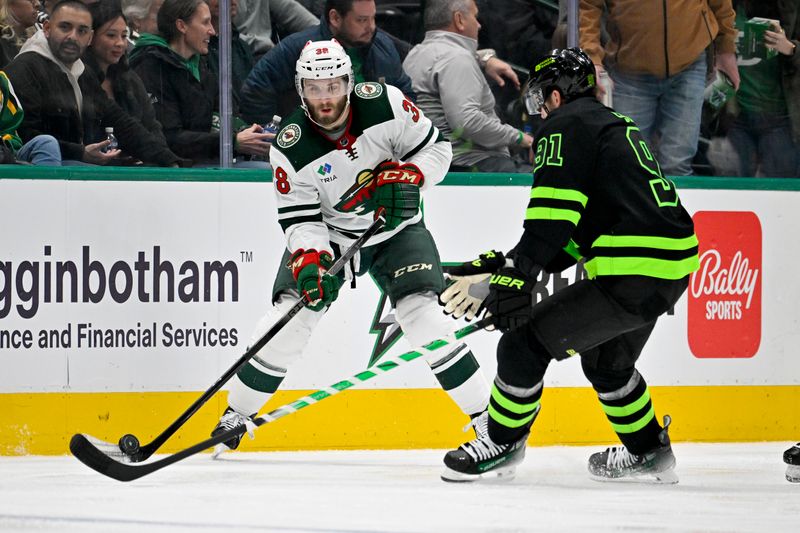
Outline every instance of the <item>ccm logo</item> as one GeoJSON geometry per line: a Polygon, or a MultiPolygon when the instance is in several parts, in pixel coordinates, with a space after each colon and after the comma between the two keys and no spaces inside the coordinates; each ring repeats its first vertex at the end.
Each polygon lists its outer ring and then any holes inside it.
{"type": "Polygon", "coordinates": [[[524,287],[524,281],[519,279],[508,276],[493,275],[490,281],[491,284],[506,286],[510,288],[521,289],[524,287]]]}
{"type": "Polygon", "coordinates": [[[393,277],[397,278],[407,273],[423,270],[432,270],[432,264],[419,263],[419,264],[409,265],[396,270],[393,277]]]}
{"type": "Polygon", "coordinates": [[[381,182],[407,182],[414,183],[418,180],[419,176],[418,174],[401,169],[397,169],[393,170],[389,170],[381,172],[381,182]]]}

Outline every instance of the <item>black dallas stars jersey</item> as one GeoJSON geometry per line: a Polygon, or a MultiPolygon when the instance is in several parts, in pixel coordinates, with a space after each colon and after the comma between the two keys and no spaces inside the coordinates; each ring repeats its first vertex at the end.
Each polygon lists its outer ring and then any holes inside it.
{"type": "MultiPolygon", "coordinates": [[[[300,107],[288,119],[278,134],[270,154],[279,221],[285,234],[288,250],[305,249],[330,250],[329,241],[346,247],[372,223],[374,214],[372,170],[381,162],[391,160],[416,164],[424,175],[423,191],[441,181],[448,170],[452,154],[452,147],[420,110],[395,87],[372,82],[356,84],[350,99],[351,112],[345,133],[335,142],[327,138],[306,116],[300,107]]],[[[408,225],[420,222],[420,213],[392,231],[379,233],[368,241],[367,246],[384,241],[408,225]]]]}
{"type": "Polygon", "coordinates": [[[524,233],[516,251],[549,270],[561,270],[583,256],[588,276],[639,275],[665,279],[681,279],[698,268],[697,243],[692,219],[682,205],[673,183],[662,176],[660,169],[637,127],[630,119],[604,107],[593,98],[583,97],[554,110],[538,132],[533,182],[524,225],[524,233]]]}

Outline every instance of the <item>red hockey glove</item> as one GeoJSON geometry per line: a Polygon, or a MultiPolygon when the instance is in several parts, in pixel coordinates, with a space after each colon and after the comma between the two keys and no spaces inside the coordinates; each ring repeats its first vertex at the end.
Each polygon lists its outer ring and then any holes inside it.
{"type": "Polygon", "coordinates": [[[423,174],[416,165],[408,163],[401,165],[393,160],[379,164],[374,171],[376,189],[374,198],[376,206],[376,213],[383,211],[386,220],[384,228],[387,232],[394,229],[406,220],[414,217],[419,212],[420,188],[424,180],[423,174]]]}
{"type": "Polygon", "coordinates": [[[318,252],[313,249],[306,250],[298,249],[292,254],[289,265],[294,278],[297,283],[297,287],[306,307],[315,311],[319,311],[334,301],[337,297],[341,282],[338,277],[327,273],[328,268],[332,265],[333,261],[331,253],[326,251],[318,252]]]}

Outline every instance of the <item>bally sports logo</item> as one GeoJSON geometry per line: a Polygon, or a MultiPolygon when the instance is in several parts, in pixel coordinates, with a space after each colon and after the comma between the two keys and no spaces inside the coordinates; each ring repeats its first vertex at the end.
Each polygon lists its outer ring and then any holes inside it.
{"type": "Polygon", "coordinates": [[[699,240],[700,269],[692,275],[689,292],[688,315],[688,338],[691,351],[697,358],[747,358],[755,356],[760,344],[761,325],[762,233],[759,219],[754,212],[721,212],[699,211],[694,216],[695,230],[699,240]]]}

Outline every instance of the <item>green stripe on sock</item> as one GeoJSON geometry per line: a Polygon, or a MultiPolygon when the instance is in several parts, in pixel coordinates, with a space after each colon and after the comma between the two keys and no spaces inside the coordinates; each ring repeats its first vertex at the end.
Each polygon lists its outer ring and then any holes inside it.
{"type": "Polygon", "coordinates": [[[242,368],[237,375],[242,382],[248,387],[257,391],[267,393],[272,393],[276,392],[285,376],[274,376],[260,371],[255,366],[248,362],[242,368]]]}
{"type": "Polygon", "coordinates": [[[491,419],[506,427],[513,428],[518,428],[525,425],[533,419],[536,414],[536,410],[528,416],[519,420],[510,418],[500,413],[490,404],[488,408],[489,415],[491,419]]]}
{"type": "Polygon", "coordinates": [[[479,369],[479,365],[471,351],[467,351],[458,361],[444,370],[435,374],[436,379],[438,380],[442,388],[447,391],[457,388],[468,380],[479,369]]]}
{"type": "Polygon", "coordinates": [[[654,408],[651,404],[651,407],[645,415],[637,421],[629,424],[616,424],[611,421],[611,426],[617,433],[628,434],[638,431],[647,425],[649,422],[655,418],[655,413],[654,408]]]}
{"type": "Polygon", "coordinates": [[[525,414],[534,411],[540,405],[540,400],[537,400],[531,403],[523,404],[517,403],[505,397],[502,392],[497,388],[496,384],[493,384],[491,392],[491,397],[502,407],[508,411],[517,414],[525,414]]]}
{"type": "Polygon", "coordinates": [[[645,391],[639,399],[625,406],[611,406],[607,405],[601,401],[601,405],[606,415],[616,417],[622,417],[632,415],[641,410],[651,398],[649,388],[646,388],[645,391]]]}

